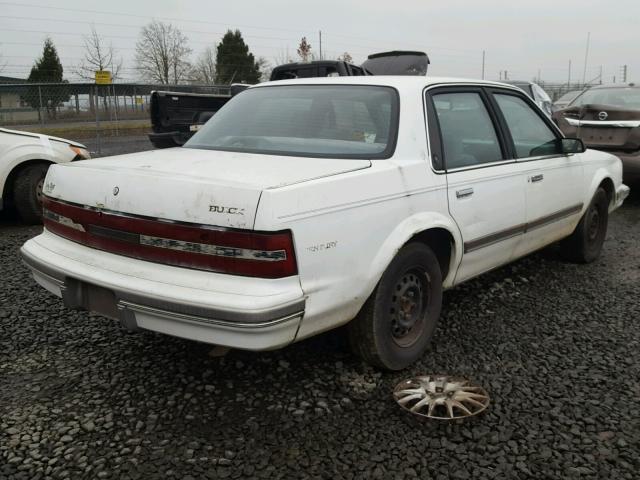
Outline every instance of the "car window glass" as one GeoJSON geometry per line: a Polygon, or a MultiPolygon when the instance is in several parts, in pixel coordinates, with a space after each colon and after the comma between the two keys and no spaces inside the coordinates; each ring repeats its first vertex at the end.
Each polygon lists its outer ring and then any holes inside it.
{"type": "Polygon", "coordinates": [[[570,106],[580,106],[589,104],[608,105],[632,109],[640,109],[640,89],[631,87],[620,87],[618,88],[605,88],[589,90],[586,91],[572,102],[570,106]]]}
{"type": "Polygon", "coordinates": [[[518,159],[535,156],[551,155],[560,153],[560,148],[555,134],[533,109],[529,104],[517,96],[504,94],[495,94],[496,100],[502,112],[512,137],[518,159]]]}
{"type": "Polygon", "coordinates": [[[450,93],[434,94],[433,99],[441,130],[444,158],[447,169],[452,169],[489,163],[502,160],[503,158],[497,135],[490,117],[482,100],[478,93],[450,93]]]}
{"type": "Polygon", "coordinates": [[[392,88],[375,86],[287,85],[287,86],[251,88],[234,97],[221,109],[184,145],[188,148],[201,148],[252,153],[296,155],[302,157],[321,156],[335,158],[388,158],[393,148],[397,127],[398,100],[392,88]]]}

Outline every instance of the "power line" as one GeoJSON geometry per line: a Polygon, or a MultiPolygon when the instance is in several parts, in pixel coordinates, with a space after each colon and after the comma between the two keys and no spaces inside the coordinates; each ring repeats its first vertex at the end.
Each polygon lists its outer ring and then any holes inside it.
{"type": "MultiPolygon", "coordinates": [[[[296,32],[303,35],[310,30],[316,31],[317,27],[307,26],[301,29],[294,29],[283,27],[270,27],[242,24],[238,24],[234,22],[217,22],[206,20],[181,18],[179,17],[163,17],[144,15],[130,14],[119,12],[82,9],[44,5],[0,1],[0,5],[14,6],[24,8],[46,9],[79,13],[86,13],[102,15],[123,16],[134,18],[166,20],[179,22],[212,25],[234,25],[238,27],[258,29],[263,30],[296,32]]],[[[351,38],[368,41],[373,40],[372,38],[361,37],[349,35],[328,31],[327,33],[332,36],[347,38],[351,38]]],[[[431,46],[439,50],[475,53],[475,50],[467,49],[454,49],[447,47],[431,46]]],[[[371,45],[364,46],[352,44],[355,46],[370,48],[371,45]]],[[[118,25],[110,24],[110,26],[122,26],[131,27],[128,25],[118,25]]],[[[75,21],[78,23],[88,23],[75,21]]],[[[259,38],[257,35],[252,37],[259,38]]]]}
{"type": "MultiPolygon", "coordinates": [[[[47,22],[70,23],[86,25],[96,25],[114,27],[121,27],[141,29],[144,25],[125,25],[106,23],[87,22],[78,20],[58,19],[54,19],[31,17],[12,16],[0,15],[0,18],[3,18],[15,20],[43,21],[47,22]]],[[[223,35],[227,32],[204,31],[181,29],[182,32],[191,33],[211,35],[223,35]]],[[[268,39],[288,41],[292,40],[292,38],[262,36],[252,35],[242,35],[246,38],[268,39]]],[[[2,28],[3,30],[22,31],[28,32],[27,30],[2,28]]],[[[57,32],[63,34],[76,34],[78,33],[64,32],[57,32]]],[[[120,38],[136,38],[138,37],[124,36],[120,36],[120,38]]]]}
{"type": "Polygon", "coordinates": [[[234,24],[239,27],[243,27],[267,30],[304,32],[303,30],[279,27],[267,27],[261,26],[236,24],[233,22],[217,22],[206,20],[189,19],[174,17],[162,17],[145,15],[141,15],[118,12],[101,11],[84,9],[78,9],[63,7],[58,7],[46,5],[19,3],[15,2],[0,2],[0,5],[6,5],[10,6],[23,7],[64,11],[79,13],[77,12],[104,15],[125,16],[131,18],[137,18],[165,20],[189,23],[224,25],[234,24]]]}

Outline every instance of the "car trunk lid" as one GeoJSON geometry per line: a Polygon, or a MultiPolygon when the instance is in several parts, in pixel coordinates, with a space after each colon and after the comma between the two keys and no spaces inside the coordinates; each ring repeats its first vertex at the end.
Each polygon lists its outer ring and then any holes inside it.
{"type": "Polygon", "coordinates": [[[588,104],[578,107],[572,107],[565,110],[562,114],[570,125],[578,127],[577,134],[588,147],[609,149],[634,150],[640,149],[640,110],[626,109],[609,105],[593,104],[588,104]]]}
{"type": "Polygon", "coordinates": [[[45,182],[44,193],[51,198],[97,209],[182,222],[248,229],[252,229],[260,196],[263,189],[280,188],[293,184],[370,167],[370,160],[317,159],[178,148],[173,148],[51,166],[45,182]]]}

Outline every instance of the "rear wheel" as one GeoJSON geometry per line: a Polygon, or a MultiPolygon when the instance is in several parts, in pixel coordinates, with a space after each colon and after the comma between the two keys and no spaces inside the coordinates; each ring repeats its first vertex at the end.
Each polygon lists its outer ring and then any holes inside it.
{"type": "Polygon", "coordinates": [[[37,224],[42,222],[42,201],[44,180],[49,165],[41,163],[27,166],[20,171],[14,181],[13,197],[16,209],[24,222],[30,224],[37,224]]]}
{"type": "Polygon", "coordinates": [[[349,325],[349,339],[354,352],[370,364],[389,370],[401,370],[421,357],[432,337],[440,314],[442,299],[442,278],[438,260],[430,248],[420,243],[411,243],[401,249],[384,273],[378,285],[358,315],[349,325]]]}
{"type": "Polygon", "coordinates": [[[604,189],[598,188],[590,204],[572,235],[561,242],[561,252],[563,257],[570,261],[578,263],[589,263],[597,259],[600,255],[606,235],[608,223],[608,213],[609,201],[604,189]]]}

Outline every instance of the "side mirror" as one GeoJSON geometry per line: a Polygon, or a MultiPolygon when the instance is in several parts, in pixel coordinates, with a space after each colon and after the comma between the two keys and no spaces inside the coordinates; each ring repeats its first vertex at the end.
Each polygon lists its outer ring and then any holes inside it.
{"type": "Polygon", "coordinates": [[[582,140],[578,138],[561,138],[561,153],[566,154],[583,153],[586,149],[584,144],[582,140]]]}

